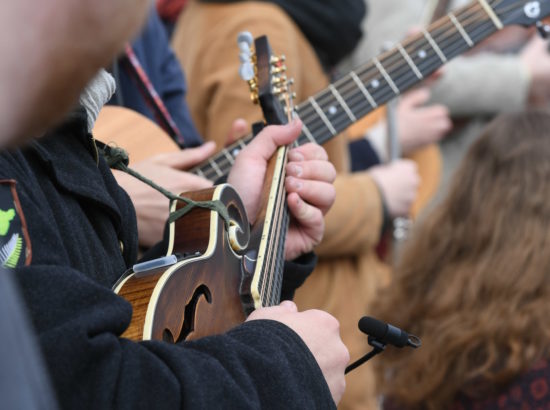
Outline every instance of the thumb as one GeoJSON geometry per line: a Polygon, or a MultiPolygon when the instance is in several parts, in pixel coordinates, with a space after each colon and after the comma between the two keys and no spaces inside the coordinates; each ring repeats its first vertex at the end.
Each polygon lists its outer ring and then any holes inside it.
{"type": "Polygon", "coordinates": [[[239,139],[243,137],[247,134],[249,129],[249,125],[247,121],[241,118],[239,118],[232,122],[230,131],[227,135],[226,142],[226,146],[231,144],[239,139]]]}
{"type": "Polygon", "coordinates": [[[293,301],[287,300],[280,302],[279,308],[280,307],[291,312],[297,312],[298,310],[296,305],[293,301]]]}

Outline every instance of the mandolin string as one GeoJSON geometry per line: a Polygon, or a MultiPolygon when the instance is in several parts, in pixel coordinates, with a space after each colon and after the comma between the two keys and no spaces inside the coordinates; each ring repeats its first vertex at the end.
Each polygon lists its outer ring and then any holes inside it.
{"type": "MultiPolygon", "coordinates": [[[[457,11],[455,15],[471,38],[475,43],[480,38],[484,38],[489,31],[496,31],[491,20],[487,19],[482,20],[482,33],[474,32],[479,30],[479,26],[472,30],[468,30],[468,25],[471,24],[471,17],[479,17],[482,12],[485,13],[477,3],[464,9],[457,11]],[[469,12],[473,12],[473,15],[468,16],[468,20],[464,21],[464,15],[469,12]],[[478,11],[473,9],[478,7],[478,11]],[[484,26],[489,26],[487,30],[484,26]]],[[[447,18],[435,23],[429,28],[432,36],[437,43],[449,53],[448,36],[442,40],[440,37],[447,34],[451,30],[451,38],[454,42],[455,46],[450,53],[455,53],[457,49],[464,48],[464,38],[460,34],[453,23],[447,18]],[[442,34],[435,31],[438,27],[444,30],[442,34]]],[[[409,84],[419,82],[419,80],[409,66],[399,53],[394,49],[387,53],[395,60],[403,60],[403,63],[399,64],[398,69],[404,67],[408,76],[413,78],[411,82],[407,77],[406,84],[401,88],[407,88],[409,84]]],[[[307,121],[311,119],[316,123],[314,132],[311,134],[318,134],[325,128],[324,134],[326,134],[326,126],[315,112],[308,116],[299,115],[307,126],[307,121]]],[[[428,45],[426,40],[423,36],[417,35],[403,43],[404,48],[417,47],[428,45]]],[[[424,59],[423,66],[418,69],[423,72],[426,65],[430,66],[435,63],[438,67],[443,64],[434,49],[428,57],[424,59]]],[[[363,116],[371,111],[371,106],[363,99],[362,103],[358,104],[351,104],[350,109],[357,111],[360,113],[357,117],[363,116]]],[[[388,64],[387,57],[383,55],[379,57],[382,64],[394,79],[398,77],[395,73],[394,64],[388,64]]],[[[363,77],[366,72],[376,69],[376,74],[380,75],[375,66],[371,63],[359,68],[356,72],[359,78],[363,77]]],[[[222,161],[216,161],[223,173],[227,174],[228,170],[232,164],[220,155],[222,161]]],[[[347,80],[346,84],[350,84],[349,78],[343,77],[332,85],[339,86],[339,82],[347,80]]],[[[390,98],[395,94],[392,90],[382,96],[383,99],[390,98]]],[[[344,92],[342,96],[346,101],[350,99],[348,92],[344,92]]],[[[303,134],[299,137],[304,142],[309,142],[309,139],[305,139],[303,134]]],[[[317,95],[328,95],[327,90],[325,90],[317,95]]],[[[355,94],[358,94],[357,87],[354,87],[355,94]]],[[[382,98],[375,94],[378,101],[382,98]]],[[[368,81],[362,79],[363,83],[367,83],[368,81]]],[[[218,174],[214,171],[215,175],[210,174],[214,177],[218,174]]],[[[382,87],[387,91],[389,87],[382,87]]],[[[304,104],[298,106],[299,110],[304,104]]],[[[499,10],[499,15],[503,12],[499,10]]],[[[432,50],[431,46],[428,50],[432,50]]],[[[332,138],[331,134],[328,138],[332,138]]]]}
{"type": "MultiPolygon", "coordinates": [[[[269,306],[276,304],[280,298],[280,292],[282,279],[283,269],[281,262],[282,258],[284,261],[284,247],[286,235],[285,234],[286,229],[288,229],[288,225],[285,226],[285,215],[287,214],[286,199],[286,191],[284,188],[284,184],[281,184],[278,194],[279,198],[277,202],[276,218],[274,224],[275,236],[274,245],[271,251],[271,257],[272,261],[270,271],[271,279],[269,282],[268,292],[269,298],[268,300],[269,306]]],[[[284,179],[284,171],[282,176],[284,179]]]]}
{"type": "MultiPolygon", "coordinates": [[[[283,147],[280,169],[274,169],[273,181],[277,178],[277,184],[272,213],[273,217],[269,229],[269,237],[266,243],[272,244],[267,248],[266,263],[267,267],[261,271],[270,278],[263,284],[267,283],[267,289],[262,289],[262,306],[272,306],[279,300],[282,281],[283,270],[282,259],[284,262],[284,250],[288,221],[285,217],[287,214],[286,190],[285,186],[286,170],[290,145],[283,147]],[[267,299],[265,294],[267,291],[267,299]]],[[[287,123],[292,120],[292,100],[290,96],[290,84],[289,89],[285,94],[283,102],[283,106],[287,114],[287,123]]]]}
{"type": "MultiPolygon", "coordinates": [[[[266,280],[262,281],[261,296],[262,302],[262,306],[266,306],[266,303],[270,303],[273,297],[273,290],[272,286],[275,281],[280,279],[280,272],[276,272],[276,265],[278,253],[274,251],[279,249],[278,245],[281,238],[280,234],[281,224],[281,213],[285,206],[286,199],[284,185],[285,169],[285,165],[287,161],[288,147],[285,147],[284,155],[282,165],[282,169],[278,171],[278,182],[272,209],[267,211],[272,213],[272,219],[268,230],[266,242],[270,244],[265,250],[265,255],[261,271],[261,275],[266,277],[266,280]]],[[[272,181],[277,177],[274,174],[272,181]]]]}

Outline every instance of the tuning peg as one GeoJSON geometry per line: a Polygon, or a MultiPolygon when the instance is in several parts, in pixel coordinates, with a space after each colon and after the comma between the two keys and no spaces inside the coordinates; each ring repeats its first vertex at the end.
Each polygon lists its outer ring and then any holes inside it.
{"type": "Polygon", "coordinates": [[[287,84],[287,76],[285,75],[281,75],[279,76],[275,76],[272,81],[272,82],[274,85],[287,84]]]}
{"type": "Polygon", "coordinates": [[[536,26],[537,30],[539,34],[542,38],[546,39],[550,37],[550,25],[546,24],[541,21],[537,21],[536,26]]]}
{"type": "Polygon", "coordinates": [[[237,42],[240,48],[242,45],[243,49],[246,44],[247,49],[250,49],[254,41],[253,37],[251,33],[246,31],[243,31],[238,34],[237,38],[237,42]]]}
{"type": "Polygon", "coordinates": [[[255,75],[253,64],[249,62],[245,62],[240,66],[239,70],[239,74],[242,79],[246,81],[250,81],[254,79],[255,75]]]}
{"type": "Polygon", "coordinates": [[[242,64],[246,63],[250,63],[251,61],[251,55],[248,53],[240,53],[239,55],[239,59],[242,64]]]}
{"type": "Polygon", "coordinates": [[[280,95],[287,92],[288,90],[289,89],[285,86],[283,86],[279,87],[275,86],[271,88],[274,95],[280,95]]]}
{"type": "Polygon", "coordinates": [[[275,75],[278,74],[285,73],[287,68],[285,65],[280,65],[282,66],[277,66],[272,69],[271,73],[275,75]]]}

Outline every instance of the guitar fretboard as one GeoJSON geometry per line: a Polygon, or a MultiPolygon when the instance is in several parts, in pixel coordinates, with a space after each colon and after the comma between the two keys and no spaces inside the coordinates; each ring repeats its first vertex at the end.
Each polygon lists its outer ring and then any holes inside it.
{"type": "MultiPolygon", "coordinates": [[[[488,1],[484,0],[477,0],[443,17],[416,35],[398,44],[392,49],[347,74],[314,96],[310,97],[295,108],[296,113],[303,123],[303,131],[297,141],[299,145],[311,142],[322,144],[328,141],[360,119],[423,80],[448,61],[466,51],[504,26],[488,1]]],[[[233,144],[191,171],[214,181],[227,175],[239,151],[251,141],[253,136],[249,135],[233,144]]]]}

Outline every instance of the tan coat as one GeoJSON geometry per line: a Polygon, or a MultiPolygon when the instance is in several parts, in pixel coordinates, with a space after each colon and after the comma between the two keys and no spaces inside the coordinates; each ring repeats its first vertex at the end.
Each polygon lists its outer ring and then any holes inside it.
{"type": "MultiPolygon", "coordinates": [[[[262,119],[260,109],[251,104],[247,85],[238,76],[239,61],[236,40],[239,31],[248,30],[255,36],[266,34],[275,53],[286,55],[289,75],[295,79],[295,90],[300,101],[326,87],[328,82],[313,50],[296,25],[279,7],[263,2],[244,2],[229,4],[197,4],[191,2],[179,20],[174,36],[173,47],[185,70],[189,84],[188,103],[198,129],[207,140],[215,140],[221,148],[225,143],[224,139],[233,120],[240,117],[252,122],[262,119]]],[[[365,173],[347,173],[349,161],[345,138],[338,136],[324,146],[339,173],[335,183],[337,195],[336,202],[326,218],[325,238],[316,251],[320,257],[319,265],[303,287],[299,289],[295,299],[300,309],[317,308],[327,310],[340,320],[343,339],[350,351],[353,360],[370,350],[365,338],[357,329],[357,319],[368,313],[370,301],[380,285],[388,279],[388,268],[379,262],[374,251],[379,238],[382,220],[382,210],[379,192],[372,179],[365,173]]],[[[347,390],[340,408],[359,409],[375,408],[368,365],[347,376],[347,390]]]]}

